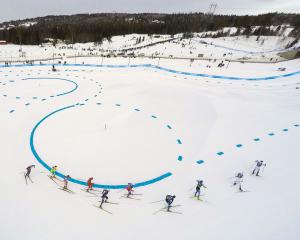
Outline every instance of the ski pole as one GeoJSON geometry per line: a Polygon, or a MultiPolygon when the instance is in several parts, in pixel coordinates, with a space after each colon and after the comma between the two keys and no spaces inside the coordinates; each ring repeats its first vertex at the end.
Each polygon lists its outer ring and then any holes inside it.
{"type": "Polygon", "coordinates": [[[263,176],[264,168],[265,170],[266,165],[264,165],[261,173],[261,176],[263,176]]]}
{"type": "Polygon", "coordinates": [[[165,200],[163,198],[162,200],[152,201],[154,202],[149,202],[149,204],[151,204],[161,202],[165,200]]]}

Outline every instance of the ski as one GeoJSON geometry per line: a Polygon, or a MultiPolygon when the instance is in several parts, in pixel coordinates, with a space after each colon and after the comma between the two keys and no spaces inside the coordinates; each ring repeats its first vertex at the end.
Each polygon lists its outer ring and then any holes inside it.
{"type": "Polygon", "coordinates": [[[113,213],[109,211],[99,207],[100,206],[94,205],[93,206],[107,213],[112,215],[113,213]]]}
{"type": "Polygon", "coordinates": [[[164,207],[154,212],[153,215],[154,215],[160,212],[161,211],[162,211],[168,207],[164,207]]]}
{"type": "Polygon", "coordinates": [[[66,192],[71,194],[75,194],[76,193],[71,190],[67,189],[65,189],[60,187],[59,189],[58,187],[58,189],[66,192]]]}
{"type": "MultiPolygon", "coordinates": [[[[153,215],[154,215],[160,212],[160,211],[164,211],[163,210],[168,208],[169,207],[164,207],[160,209],[153,213],[153,215]]],[[[170,208],[179,207],[182,205],[173,205],[175,206],[170,206],[170,208]]]]}
{"type": "Polygon", "coordinates": [[[119,197],[121,198],[125,198],[135,200],[142,200],[138,198],[134,198],[126,195],[124,196],[119,197]]]}
{"type": "Polygon", "coordinates": [[[81,189],[81,191],[91,194],[96,197],[97,197],[99,196],[95,193],[90,192],[85,189],[81,189]]]}
{"type": "Polygon", "coordinates": [[[122,197],[126,197],[135,196],[141,196],[144,194],[132,194],[134,193],[127,195],[129,194],[123,194],[122,197]]]}
{"type": "Polygon", "coordinates": [[[180,214],[184,214],[182,212],[172,211],[162,211],[164,212],[169,213],[180,214]]]}
{"type": "Polygon", "coordinates": [[[50,175],[46,175],[51,179],[55,181],[56,179],[57,181],[62,182],[62,181],[55,176],[54,177],[50,175]],[[54,179],[55,179],[55,180],[54,180],[54,179]]]}
{"type": "Polygon", "coordinates": [[[149,202],[149,204],[157,203],[165,201],[166,200],[156,200],[158,201],[149,202]]]}
{"type": "Polygon", "coordinates": [[[236,192],[237,193],[244,193],[251,192],[247,190],[244,190],[236,192]]]}
{"type": "MultiPolygon", "coordinates": [[[[103,203],[112,204],[118,204],[120,203],[110,202],[105,202],[103,203]]],[[[97,202],[101,202],[103,201],[99,201],[97,202]]]]}
{"type": "Polygon", "coordinates": [[[118,204],[120,203],[111,202],[107,202],[105,203],[112,204],[118,204]]]}
{"type": "Polygon", "coordinates": [[[194,196],[191,197],[191,198],[199,201],[204,201],[202,199],[194,196]]]}
{"type": "Polygon", "coordinates": [[[49,178],[50,179],[57,185],[59,186],[59,184],[54,180],[52,176],[47,175],[49,178]]]}
{"type": "Polygon", "coordinates": [[[102,191],[94,189],[90,189],[92,190],[88,190],[91,191],[100,192],[101,194],[102,191]]]}

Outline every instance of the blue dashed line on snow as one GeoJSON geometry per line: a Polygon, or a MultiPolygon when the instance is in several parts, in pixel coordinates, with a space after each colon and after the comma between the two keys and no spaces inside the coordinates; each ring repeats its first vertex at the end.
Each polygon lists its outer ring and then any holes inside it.
{"type": "Polygon", "coordinates": [[[203,164],[204,162],[204,160],[199,160],[195,162],[198,164],[203,164]]]}

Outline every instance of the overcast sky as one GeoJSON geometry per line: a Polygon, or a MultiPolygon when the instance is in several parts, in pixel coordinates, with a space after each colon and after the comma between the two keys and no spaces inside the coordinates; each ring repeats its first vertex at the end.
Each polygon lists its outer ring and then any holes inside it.
{"type": "Polygon", "coordinates": [[[139,12],[162,12],[166,13],[183,12],[207,12],[209,8],[210,3],[216,3],[218,6],[215,13],[218,14],[252,14],[263,13],[273,11],[278,11],[300,13],[300,0],[180,0],[98,0],[15,0],[0,0],[0,22],[48,15],[59,15],[64,14],[66,15],[80,13],[111,12],[128,12],[132,13],[139,12]]]}

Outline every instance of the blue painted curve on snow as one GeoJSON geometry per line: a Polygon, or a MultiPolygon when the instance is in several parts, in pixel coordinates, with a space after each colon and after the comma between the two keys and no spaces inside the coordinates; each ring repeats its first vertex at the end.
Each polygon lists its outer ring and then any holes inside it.
{"type": "MultiPolygon", "coordinates": [[[[239,77],[231,76],[215,75],[199,73],[196,73],[180,71],[175,70],[150,64],[126,65],[108,65],[86,64],[62,64],[64,65],[59,64],[55,64],[55,66],[63,66],[90,67],[111,68],[136,68],[140,67],[157,69],[159,70],[181,75],[197,77],[201,77],[217,79],[230,80],[246,80],[253,81],[272,80],[276,79],[289,77],[293,76],[300,75],[300,70],[298,71],[284,74],[264,77],[239,77]]],[[[0,65],[0,68],[19,67],[45,66],[51,66],[54,64],[31,64],[33,65],[27,64],[23,64],[25,65],[11,65],[7,66],[3,65],[0,65]]]]}
{"type": "Polygon", "coordinates": [[[41,77],[37,78],[25,78],[21,80],[56,80],[65,81],[73,84],[74,86],[70,91],[64,92],[56,95],[57,97],[69,94],[77,90],[78,88],[78,84],[74,81],[62,78],[54,78],[44,77],[41,77]]]}
{"type": "MultiPolygon", "coordinates": [[[[39,155],[36,150],[34,143],[34,139],[37,128],[48,118],[59,112],[76,107],[76,105],[72,105],[62,108],[61,108],[50,113],[41,119],[34,127],[31,132],[30,137],[30,147],[33,154],[37,161],[45,168],[50,172],[51,168],[39,155]]],[[[172,173],[168,172],[167,173],[152,179],[146,181],[140,182],[134,184],[134,187],[140,187],[152,184],[162,180],[172,175],[172,173]]],[[[125,188],[128,184],[120,185],[113,185],[97,184],[92,185],[96,188],[117,189],[121,189],[125,188]]],[[[77,184],[87,186],[86,182],[73,178],[69,179],[69,181],[74,183],[77,184]]],[[[66,176],[62,173],[56,171],[56,175],[61,178],[63,178],[66,176]]]]}

